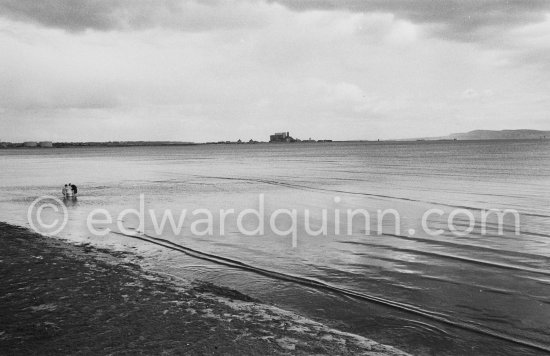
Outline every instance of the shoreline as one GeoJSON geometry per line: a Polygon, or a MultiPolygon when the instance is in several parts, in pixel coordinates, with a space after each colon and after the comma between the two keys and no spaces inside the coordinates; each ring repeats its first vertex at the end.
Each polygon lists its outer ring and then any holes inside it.
{"type": "Polygon", "coordinates": [[[342,143],[346,144],[353,143],[376,144],[417,143],[440,143],[473,142],[482,142],[493,141],[498,142],[507,141],[514,142],[549,141],[550,137],[521,137],[499,138],[440,138],[436,137],[420,138],[388,139],[373,139],[369,140],[365,139],[335,140],[315,140],[309,141],[305,140],[294,142],[271,142],[265,141],[243,142],[230,141],[208,142],[167,142],[145,141],[103,142],[53,142],[51,146],[40,146],[38,141],[35,145],[27,146],[20,142],[15,143],[9,142],[0,142],[0,150],[15,150],[19,149],[38,150],[44,150],[74,148],[119,148],[142,147],[174,147],[215,145],[226,146],[274,145],[303,144],[335,144],[342,143]]]}
{"type": "Polygon", "coordinates": [[[82,353],[105,354],[134,353],[157,354],[280,354],[405,355],[402,351],[354,334],[343,332],[276,307],[264,304],[236,291],[201,282],[187,283],[144,270],[131,260],[139,257],[126,253],[97,248],[90,245],[78,245],[34,233],[25,228],[0,222],[0,271],[2,280],[0,296],[0,312],[4,320],[0,328],[0,350],[4,354],[67,354],[82,353]]]}

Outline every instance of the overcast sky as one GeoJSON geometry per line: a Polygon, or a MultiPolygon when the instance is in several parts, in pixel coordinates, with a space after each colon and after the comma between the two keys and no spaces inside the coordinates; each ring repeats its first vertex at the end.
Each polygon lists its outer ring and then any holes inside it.
{"type": "Polygon", "coordinates": [[[435,136],[478,129],[550,129],[550,1],[396,0],[288,0],[284,1],[222,0],[0,0],[0,141],[47,140],[60,141],[123,140],[175,140],[200,142],[215,140],[267,140],[270,133],[284,130],[299,138],[366,139],[435,136]]]}

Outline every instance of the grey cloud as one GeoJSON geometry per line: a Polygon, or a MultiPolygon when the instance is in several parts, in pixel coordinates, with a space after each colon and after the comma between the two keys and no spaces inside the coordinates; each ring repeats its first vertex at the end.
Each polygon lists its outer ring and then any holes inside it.
{"type": "Polygon", "coordinates": [[[479,37],[488,35],[492,31],[497,32],[510,27],[544,20],[546,13],[550,12],[550,1],[544,0],[533,0],[529,1],[521,0],[450,0],[446,1],[432,0],[305,0],[301,1],[287,0],[272,0],[287,7],[298,11],[319,9],[328,10],[332,9],[356,12],[375,12],[392,13],[399,17],[417,23],[438,25],[435,30],[437,34],[443,37],[460,40],[475,40],[479,37]]]}
{"type": "Polygon", "coordinates": [[[103,31],[127,29],[138,29],[154,27],[166,27],[189,31],[196,31],[257,25],[260,21],[254,16],[246,17],[241,14],[243,9],[233,5],[238,4],[233,2],[229,3],[217,0],[196,1],[190,0],[38,0],[0,0],[0,16],[18,20],[37,23],[47,27],[59,28],[74,32],[90,29],[103,31]]]}
{"type": "Polygon", "coordinates": [[[105,30],[110,29],[119,25],[119,21],[113,15],[120,9],[121,1],[104,2],[98,1],[77,0],[71,1],[47,0],[36,1],[18,0],[2,0],[0,3],[0,11],[4,16],[22,20],[36,22],[49,27],[60,27],[72,30],[84,30],[88,28],[93,28],[105,30]]]}
{"type": "Polygon", "coordinates": [[[342,10],[354,12],[379,12],[395,14],[399,18],[404,18],[416,23],[433,24],[436,34],[448,38],[468,41],[485,37],[509,27],[538,21],[544,19],[545,13],[550,12],[550,0],[446,0],[300,0],[238,0],[232,1],[210,0],[23,0],[0,0],[0,15],[20,20],[34,22],[45,26],[65,29],[69,31],[128,29],[155,27],[166,27],[189,31],[201,31],[222,28],[242,27],[261,24],[261,4],[278,3],[294,11],[301,11],[318,9],[329,10],[342,10]]]}

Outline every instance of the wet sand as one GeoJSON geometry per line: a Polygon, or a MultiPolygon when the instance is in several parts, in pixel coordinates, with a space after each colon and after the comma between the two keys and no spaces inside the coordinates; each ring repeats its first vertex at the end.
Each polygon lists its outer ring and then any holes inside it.
{"type": "Polygon", "coordinates": [[[39,235],[22,228],[0,222],[0,354],[162,354],[219,355],[230,354],[283,355],[288,354],[363,355],[406,355],[403,352],[362,337],[332,329],[327,326],[253,299],[236,291],[204,283],[187,283],[145,271],[133,261],[139,256],[97,248],[87,245],[77,245],[39,235]]]}

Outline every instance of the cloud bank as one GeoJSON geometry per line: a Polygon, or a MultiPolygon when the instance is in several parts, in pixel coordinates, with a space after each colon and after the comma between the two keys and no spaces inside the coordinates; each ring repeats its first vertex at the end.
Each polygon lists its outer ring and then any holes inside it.
{"type": "Polygon", "coordinates": [[[520,0],[449,0],[445,1],[423,0],[395,0],[391,1],[381,0],[305,0],[301,1],[283,0],[274,0],[290,8],[302,11],[309,10],[343,10],[360,13],[390,13],[400,18],[417,23],[434,25],[434,32],[443,37],[464,40],[481,40],[489,32],[504,31],[514,27],[545,20],[545,16],[550,10],[550,2],[543,0],[524,1],[520,0]]]}
{"type": "Polygon", "coordinates": [[[101,31],[124,30],[132,30],[158,27],[169,28],[186,31],[199,31],[227,29],[260,25],[262,18],[262,5],[253,6],[245,1],[223,1],[213,0],[201,1],[179,0],[47,0],[40,1],[28,0],[1,0],[0,5],[0,12],[6,16],[17,20],[33,22],[44,26],[72,31],[96,30],[101,31]]]}

